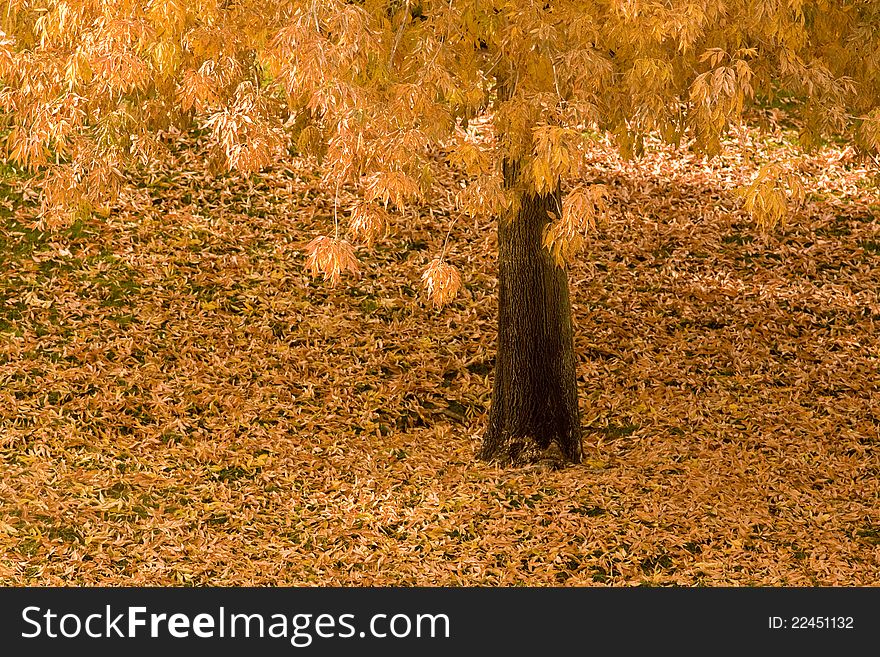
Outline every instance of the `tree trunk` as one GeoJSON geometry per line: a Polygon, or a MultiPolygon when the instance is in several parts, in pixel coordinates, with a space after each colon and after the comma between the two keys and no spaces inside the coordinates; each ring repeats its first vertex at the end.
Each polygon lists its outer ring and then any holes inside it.
{"type": "MultiPolygon", "coordinates": [[[[498,231],[499,266],[499,317],[493,393],[488,428],[483,440],[479,458],[507,465],[538,463],[555,468],[567,463],[579,463],[582,455],[571,310],[566,270],[556,264],[542,244],[543,229],[549,221],[548,210],[558,211],[559,193],[542,196],[523,193],[515,213],[500,220],[498,231]]],[[[505,165],[505,181],[512,186],[516,174],[505,165]]]]}

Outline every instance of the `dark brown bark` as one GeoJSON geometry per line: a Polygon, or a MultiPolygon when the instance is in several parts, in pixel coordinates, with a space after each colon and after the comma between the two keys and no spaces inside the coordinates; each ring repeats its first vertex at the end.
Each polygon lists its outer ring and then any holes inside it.
{"type": "MultiPolygon", "coordinates": [[[[558,211],[559,194],[539,196],[525,193],[515,214],[499,221],[498,238],[499,260],[499,317],[493,393],[488,428],[483,440],[479,458],[507,465],[540,463],[553,467],[580,462],[582,455],[571,309],[566,270],[556,264],[542,244],[543,229],[549,221],[548,210],[558,211]]],[[[505,179],[512,186],[515,173],[506,166],[505,179]]]]}

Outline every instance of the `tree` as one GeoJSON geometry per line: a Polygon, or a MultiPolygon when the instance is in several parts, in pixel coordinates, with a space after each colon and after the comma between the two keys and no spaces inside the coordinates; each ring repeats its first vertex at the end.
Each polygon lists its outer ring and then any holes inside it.
{"type": "MultiPolygon", "coordinates": [[[[431,203],[437,167],[452,164],[471,181],[456,196],[463,211],[498,218],[499,318],[495,379],[489,425],[481,451],[482,458],[508,464],[544,461],[553,465],[581,460],[581,447],[572,323],[566,269],[584,235],[606,213],[604,186],[588,177],[582,158],[597,132],[613,135],[623,153],[638,156],[648,133],[715,155],[729,126],[740,120],[747,106],[786,96],[799,123],[802,146],[813,149],[825,135],[842,135],[867,155],[880,148],[880,3],[872,0],[330,0],[11,0],[3,16],[0,63],[7,160],[43,178],[42,222],[52,228],[80,213],[106,209],[128,168],[161,158],[169,128],[206,130],[216,164],[250,173],[292,153],[320,162],[324,184],[338,197],[342,187],[358,189],[361,199],[351,208],[336,208],[336,234],[317,237],[309,246],[308,268],[334,282],[358,266],[351,243],[339,234],[338,214],[348,214],[350,233],[369,244],[418,204],[431,203]]],[[[803,194],[793,162],[767,166],[744,193],[745,205],[766,229],[785,217],[790,194],[803,194]]],[[[461,279],[442,253],[429,264],[423,277],[430,297],[440,306],[454,297],[461,279]]]]}

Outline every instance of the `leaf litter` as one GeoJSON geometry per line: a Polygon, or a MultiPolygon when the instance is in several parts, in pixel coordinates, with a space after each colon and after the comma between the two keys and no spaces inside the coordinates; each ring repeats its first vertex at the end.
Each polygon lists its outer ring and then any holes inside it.
{"type": "MultiPolygon", "coordinates": [[[[788,141],[751,130],[713,161],[656,143],[639,161],[623,161],[603,142],[591,154],[591,172],[607,188],[608,220],[588,235],[571,271],[585,463],[560,471],[504,470],[474,460],[489,406],[495,331],[495,233],[491,223],[458,216],[454,204],[414,207],[369,249],[357,248],[361,272],[330,286],[306,272],[307,246],[334,229],[334,190],[320,189],[317,174],[304,164],[279,165],[254,176],[208,174],[197,148],[178,148],[173,165],[140,172],[107,218],[84,219],[53,233],[37,230],[32,183],[10,178],[3,184],[0,343],[0,582],[18,585],[876,585],[880,556],[880,338],[880,223],[870,174],[847,150],[831,145],[798,160],[809,195],[786,225],[762,236],[735,195],[767,161],[795,157],[788,141]],[[422,270],[440,253],[462,273],[461,293],[439,311],[421,291],[422,270]]],[[[437,186],[459,187],[453,171],[437,186]]]]}

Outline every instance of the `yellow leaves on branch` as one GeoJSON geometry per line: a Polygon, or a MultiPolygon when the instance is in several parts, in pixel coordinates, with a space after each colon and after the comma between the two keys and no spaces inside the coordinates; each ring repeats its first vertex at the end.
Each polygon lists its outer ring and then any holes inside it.
{"type": "Polygon", "coordinates": [[[303,127],[297,139],[297,150],[304,155],[320,159],[323,155],[325,151],[325,146],[323,133],[319,126],[311,124],[303,127]]]}
{"type": "Polygon", "coordinates": [[[146,130],[142,130],[131,136],[131,144],[128,152],[138,161],[143,165],[147,165],[158,160],[165,155],[167,155],[168,149],[154,133],[146,130]]]}
{"type": "Polygon", "coordinates": [[[652,118],[659,117],[669,103],[669,89],[673,82],[674,73],[672,63],[664,59],[653,57],[642,57],[635,60],[625,76],[629,94],[635,99],[637,99],[640,106],[640,113],[650,112],[652,118]]]}
{"type": "MultiPolygon", "coordinates": [[[[7,135],[7,152],[10,158],[24,168],[33,170],[49,164],[50,147],[56,153],[66,153],[71,138],[76,137],[78,142],[84,141],[76,136],[85,121],[85,99],[70,91],[62,93],[29,114],[27,123],[12,126],[7,135]]],[[[13,108],[7,106],[7,102],[14,102],[14,94],[0,93],[0,107],[8,111],[13,108]]]]}
{"type": "Polygon", "coordinates": [[[249,80],[238,84],[232,105],[216,112],[205,121],[205,126],[211,128],[213,140],[220,148],[225,156],[229,169],[247,173],[257,171],[271,164],[281,152],[286,143],[282,127],[271,121],[268,100],[258,88],[249,80]]]}
{"type": "Polygon", "coordinates": [[[74,146],[72,163],[52,165],[44,169],[41,183],[42,195],[38,227],[53,230],[68,226],[85,212],[96,211],[105,214],[110,211],[108,204],[115,197],[124,179],[122,173],[112,161],[96,159],[94,150],[88,142],[78,141],[74,146]]]}
{"type": "Polygon", "coordinates": [[[313,276],[321,275],[334,286],[338,283],[343,273],[347,271],[357,275],[359,271],[358,264],[352,245],[346,240],[324,236],[319,236],[312,240],[306,247],[307,260],[306,267],[313,276]]]}
{"type": "Polygon", "coordinates": [[[471,141],[465,140],[461,140],[450,153],[448,157],[449,163],[460,168],[467,174],[472,176],[476,176],[488,174],[492,168],[492,163],[487,151],[471,141]]]}
{"type": "Polygon", "coordinates": [[[393,171],[381,171],[370,176],[366,182],[365,196],[368,201],[377,202],[382,202],[387,209],[390,202],[399,209],[404,207],[407,202],[415,200],[421,197],[421,191],[418,181],[400,170],[393,171]]]}
{"type": "Polygon", "coordinates": [[[146,12],[152,23],[161,29],[171,33],[178,33],[182,31],[187,17],[188,3],[181,0],[151,0],[147,3],[146,12]]]}
{"type": "Polygon", "coordinates": [[[144,90],[149,84],[151,76],[151,68],[145,60],[130,50],[105,48],[102,52],[98,52],[89,59],[89,66],[99,94],[103,93],[112,98],[118,98],[124,95],[144,90]]]}
{"type": "Polygon", "coordinates": [[[6,150],[7,158],[15,162],[24,169],[35,169],[40,166],[44,166],[48,161],[48,151],[41,136],[31,131],[27,131],[17,127],[10,130],[6,139],[6,150]]]}
{"type": "Polygon", "coordinates": [[[717,47],[704,52],[700,59],[701,62],[708,62],[710,69],[696,77],[691,84],[689,93],[691,102],[690,121],[698,142],[704,150],[710,154],[717,154],[720,150],[720,138],[733,118],[741,115],[746,101],[754,97],[752,82],[754,74],[746,59],[755,55],[755,50],[745,49],[738,51],[732,56],[717,47]],[[728,61],[730,65],[722,65],[723,61],[728,61]]]}
{"type": "Polygon", "coordinates": [[[6,79],[13,78],[17,72],[17,54],[15,50],[16,42],[14,38],[8,35],[2,30],[0,30],[0,79],[6,79]]]}
{"type": "Polygon", "coordinates": [[[385,234],[389,223],[389,214],[382,206],[359,199],[350,209],[350,226],[353,233],[363,239],[368,245],[385,234]]]}
{"type": "Polygon", "coordinates": [[[607,215],[607,186],[600,184],[578,186],[565,196],[562,206],[562,215],[546,227],[542,240],[544,247],[548,249],[557,264],[562,267],[579,251],[583,243],[583,234],[596,227],[597,222],[607,215]]]}
{"type": "Polygon", "coordinates": [[[802,181],[796,173],[787,170],[777,163],[763,165],[753,181],[739,192],[744,200],[744,206],[761,230],[768,231],[778,225],[784,225],[789,212],[790,201],[797,205],[804,203],[805,191],[802,181]]]}
{"type": "Polygon", "coordinates": [[[464,212],[473,217],[489,218],[498,216],[511,205],[511,199],[502,186],[500,177],[496,175],[483,175],[474,180],[460,191],[456,196],[457,206],[464,212]]]}
{"type": "Polygon", "coordinates": [[[560,179],[574,177],[580,169],[581,155],[578,147],[581,140],[577,131],[570,128],[543,124],[536,127],[533,132],[534,144],[534,154],[530,164],[531,182],[535,194],[546,194],[557,190],[560,184],[560,179]]]}
{"type": "Polygon", "coordinates": [[[493,122],[498,141],[504,153],[512,160],[519,160],[532,154],[534,145],[533,127],[539,115],[533,104],[518,99],[495,104],[493,122]]]}
{"type": "MultiPolygon", "coordinates": [[[[14,0],[6,5],[0,36],[0,108],[7,159],[36,172],[66,163],[78,166],[72,187],[65,172],[48,195],[69,206],[78,205],[87,185],[111,183],[117,174],[91,173],[75,154],[74,141],[92,142],[95,163],[122,152],[117,170],[139,160],[145,165],[163,152],[160,136],[173,127],[186,132],[195,124],[209,127],[211,147],[231,169],[252,173],[287,155],[288,140],[297,140],[300,154],[314,155],[332,186],[364,182],[365,204],[351,211],[351,231],[369,242],[381,235],[387,222],[378,209],[424,200],[431,189],[432,166],[429,146],[459,141],[448,159],[474,180],[456,200],[471,215],[508,214],[520,191],[548,195],[582,172],[585,129],[612,130],[622,151],[639,153],[644,136],[657,129],[665,141],[677,142],[688,127],[698,146],[712,154],[721,150],[720,138],[753,98],[779,89],[803,99],[794,110],[803,121],[801,144],[816,143],[823,134],[846,133],[868,152],[880,151],[880,112],[876,103],[877,58],[852,54],[859,43],[867,54],[877,49],[876,17],[845,3],[824,2],[809,20],[800,0],[677,2],[463,2],[307,0],[288,2],[196,0],[14,0]],[[474,126],[478,116],[492,123],[492,137],[480,143],[459,134],[463,120],[474,126]],[[516,193],[508,194],[497,179],[500,160],[516,163],[516,193]]],[[[565,260],[600,209],[583,188],[571,194],[544,238],[558,260],[565,260]]],[[[782,220],[795,183],[759,177],[745,192],[747,206],[765,227],[782,220]]]]}
{"type": "Polygon", "coordinates": [[[338,113],[350,108],[349,100],[355,87],[351,82],[364,75],[371,62],[375,65],[375,53],[381,48],[374,17],[366,10],[356,5],[336,0],[323,0],[319,2],[302,3],[300,7],[294,6],[280,29],[271,36],[261,58],[266,68],[291,98],[307,97],[310,108],[321,113],[338,113]]]}
{"type": "Polygon", "coordinates": [[[196,61],[213,61],[224,66],[217,67],[220,71],[228,70],[233,60],[238,67],[239,63],[230,56],[241,43],[245,35],[233,26],[227,23],[206,19],[205,23],[188,28],[181,36],[181,43],[185,51],[190,52],[196,57],[196,61]]]}
{"type": "Polygon", "coordinates": [[[880,108],[876,108],[865,117],[864,117],[861,122],[857,131],[857,139],[858,145],[866,151],[876,153],[880,152],[880,108]]]}
{"type": "Polygon", "coordinates": [[[87,83],[91,80],[93,73],[88,57],[82,48],[78,48],[75,52],[68,56],[65,67],[64,77],[69,88],[73,89],[78,85],[87,83]]]}
{"type": "Polygon", "coordinates": [[[215,109],[219,104],[220,98],[217,75],[217,64],[212,60],[207,60],[196,70],[187,70],[183,72],[181,81],[178,87],[178,98],[184,111],[194,110],[198,113],[202,113],[210,109],[215,109]]]}
{"type": "Polygon", "coordinates": [[[162,40],[154,45],[151,49],[151,59],[154,65],[154,69],[159,79],[171,77],[176,73],[180,65],[182,57],[182,50],[179,44],[168,40],[162,40]]]}
{"type": "Polygon", "coordinates": [[[39,17],[34,21],[33,29],[34,35],[38,37],[41,46],[47,46],[51,47],[68,43],[78,36],[78,30],[88,9],[81,3],[74,3],[61,0],[52,3],[47,7],[41,9],[39,17]]]}
{"type": "Polygon", "coordinates": [[[42,203],[40,217],[41,227],[56,229],[72,223],[79,206],[83,199],[80,185],[73,167],[68,165],[48,167],[42,181],[42,203]]]}
{"type": "Polygon", "coordinates": [[[435,306],[442,307],[454,299],[461,287],[461,281],[459,272],[455,267],[445,262],[440,258],[435,258],[428,265],[422,275],[422,280],[429,298],[435,306]]]}
{"type": "Polygon", "coordinates": [[[491,218],[498,217],[512,206],[513,197],[504,188],[497,161],[493,154],[494,137],[489,130],[480,130],[478,126],[485,118],[472,121],[468,131],[457,129],[455,145],[448,153],[447,160],[451,165],[459,168],[468,176],[472,178],[469,183],[458,191],[455,198],[457,207],[469,216],[477,218],[491,218]]]}

